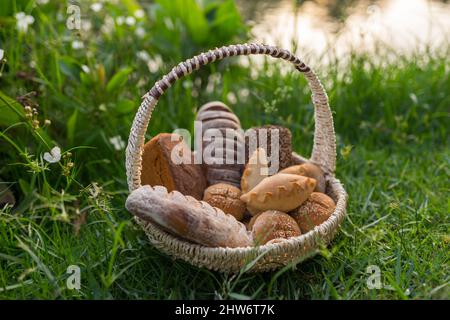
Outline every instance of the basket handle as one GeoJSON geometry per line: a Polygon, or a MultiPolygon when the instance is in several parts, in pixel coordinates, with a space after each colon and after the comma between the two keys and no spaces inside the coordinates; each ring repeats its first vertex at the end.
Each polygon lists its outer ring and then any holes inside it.
{"type": "Polygon", "coordinates": [[[145,134],[153,111],[161,95],[172,86],[175,81],[190,74],[202,66],[227,57],[254,54],[263,54],[289,61],[294,65],[296,69],[305,75],[312,93],[312,99],[315,109],[315,120],[314,143],[310,160],[319,165],[327,174],[334,175],[336,159],[336,146],[333,120],[326,93],[320,81],[312,70],[297,57],[289,51],[272,46],[260,44],[238,44],[225,46],[197,55],[192,58],[180,63],[160,80],[143,96],[143,100],[135,116],[130,132],[126,153],[126,171],[129,190],[132,191],[141,186],[141,171],[142,153],[145,140],[145,134]]]}

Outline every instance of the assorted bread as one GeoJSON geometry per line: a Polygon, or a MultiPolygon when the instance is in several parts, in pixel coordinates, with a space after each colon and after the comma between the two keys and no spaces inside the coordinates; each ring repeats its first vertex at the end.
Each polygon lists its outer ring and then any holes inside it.
{"type": "Polygon", "coordinates": [[[204,154],[202,164],[195,164],[193,153],[180,136],[166,133],[158,135],[145,144],[142,157],[141,187],[131,193],[126,202],[126,208],[141,219],[152,222],[173,235],[198,244],[211,247],[244,247],[278,243],[308,232],[326,221],[334,211],[336,206],[332,198],[325,194],[326,188],[325,174],[318,165],[308,162],[297,164],[292,158],[291,133],[287,128],[272,125],[254,128],[250,135],[243,136],[239,119],[226,105],[220,102],[211,102],[200,108],[196,119],[202,122],[202,145],[204,154]],[[204,133],[209,129],[215,129],[219,132],[230,131],[234,134],[232,141],[217,140],[205,138],[204,133]],[[238,161],[240,150],[245,150],[245,166],[238,161]],[[231,153],[235,162],[223,161],[231,153]],[[279,150],[274,149],[271,140],[278,144],[279,150]]]}

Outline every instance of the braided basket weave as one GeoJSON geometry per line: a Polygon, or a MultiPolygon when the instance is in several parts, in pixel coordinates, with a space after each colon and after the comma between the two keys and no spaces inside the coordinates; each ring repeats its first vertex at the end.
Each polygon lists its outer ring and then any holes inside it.
{"type": "MultiPolygon", "coordinates": [[[[200,54],[177,65],[145,94],[133,122],[126,151],[126,168],[127,180],[130,193],[141,186],[142,153],[145,140],[144,136],[153,111],[160,97],[177,80],[190,74],[202,66],[227,57],[244,55],[263,54],[291,62],[297,70],[305,75],[312,92],[312,100],[315,107],[315,121],[314,142],[310,162],[320,166],[325,173],[327,185],[326,193],[336,201],[336,207],[334,212],[326,221],[309,232],[280,242],[254,247],[227,248],[217,247],[208,247],[185,241],[166,232],[156,225],[135,217],[136,221],[141,224],[153,245],[160,250],[176,258],[182,259],[196,266],[223,272],[237,272],[246,265],[251,266],[250,271],[257,272],[274,270],[292,263],[296,264],[317,253],[319,247],[324,244],[328,244],[333,238],[345,215],[347,196],[342,184],[334,175],[336,159],[336,151],[335,136],[332,115],[328,102],[328,98],[324,89],[316,75],[307,65],[289,51],[266,45],[256,44],[241,44],[222,47],[200,54]]],[[[299,163],[307,161],[293,152],[294,159],[299,163]]]]}

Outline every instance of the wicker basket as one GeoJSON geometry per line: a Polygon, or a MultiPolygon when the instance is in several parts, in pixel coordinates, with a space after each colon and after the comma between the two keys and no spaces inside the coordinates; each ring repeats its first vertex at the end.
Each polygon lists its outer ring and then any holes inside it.
{"type": "MultiPolygon", "coordinates": [[[[334,176],[336,156],[335,136],[332,115],[328,102],[328,98],[324,89],[314,72],[298,58],[288,51],[271,46],[258,44],[240,44],[221,47],[198,55],[179,64],[153,86],[149,92],[144,96],[133,122],[126,151],[126,168],[127,180],[130,192],[140,187],[141,163],[146,130],[154,108],[162,94],[178,79],[188,75],[202,66],[227,57],[243,55],[264,54],[291,62],[299,72],[304,74],[312,91],[312,98],[315,108],[315,122],[314,143],[310,161],[320,166],[325,173],[327,185],[326,193],[334,199],[337,205],[335,210],[328,220],[309,232],[300,236],[291,238],[281,242],[254,247],[230,248],[208,247],[192,243],[176,237],[164,231],[152,223],[136,218],[137,222],[141,224],[153,245],[160,250],[175,258],[180,258],[196,266],[224,272],[237,272],[245,266],[249,271],[258,272],[268,271],[280,268],[289,264],[296,264],[317,253],[319,246],[330,243],[345,215],[347,196],[342,184],[334,176]]],[[[294,153],[294,158],[300,163],[306,160],[294,153]]]]}

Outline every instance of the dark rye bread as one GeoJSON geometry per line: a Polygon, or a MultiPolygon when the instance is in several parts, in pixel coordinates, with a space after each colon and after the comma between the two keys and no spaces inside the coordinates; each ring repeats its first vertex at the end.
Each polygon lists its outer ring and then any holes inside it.
{"type": "Polygon", "coordinates": [[[169,192],[175,190],[180,192],[185,195],[189,195],[200,200],[203,196],[203,192],[206,187],[206,180],[203,174],[201,166],[194,163],[193,154],[189,148],[179,135],[166,133],[160,133],[145,144],[142,157],[142,161],[141,184],[153,186],[158,185],[166,187],[169,192]],[[176,148],[174,152],[178,152],[180,159],[184,159],[181,164],[177,164],[172,161],[171,157],[173,149],[176,148]]]}
{"type": "Polygon", "coordinates": [[[286,168],[292,165],[293,160],[292,157],[292,135],[289,129],[281,126],[271,125],[266,125],[259,127],[253,127],[246,131],[245,136],[245,162],[247,163],[250,156],[258,147],[264,147],[267,153],[267,157],[269,161],[269,174],[272,175],[278,171],[286,168]],[[271,162],[272,156],[272,148],[271,144],[272,134],[276,134],[274,130],[278,130],[279,156],[279,168],[275,168],[271,162]],[[266,138],[266,146],[263,145],[260,140],[260,135],[266,138]]]}

